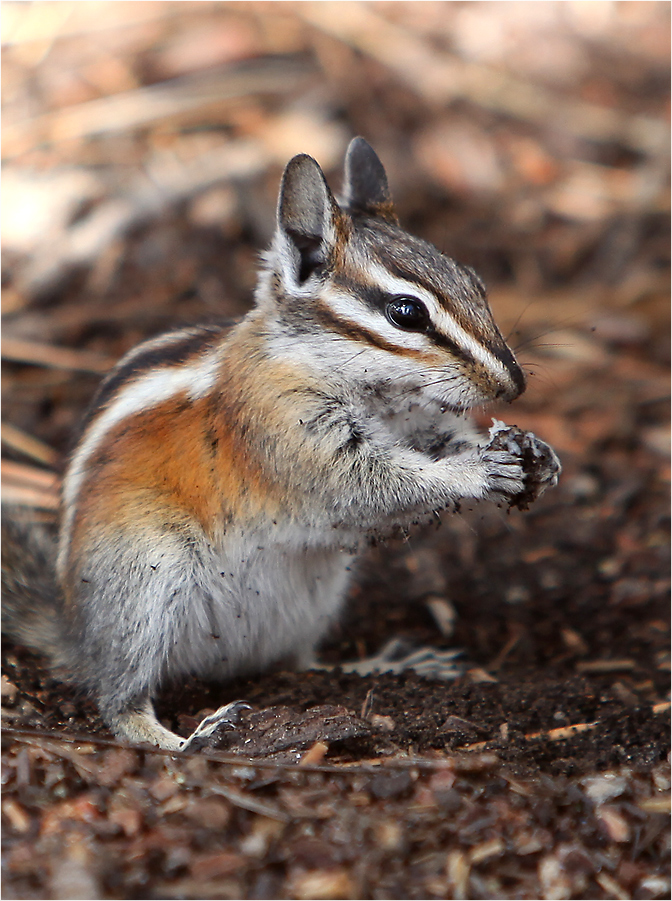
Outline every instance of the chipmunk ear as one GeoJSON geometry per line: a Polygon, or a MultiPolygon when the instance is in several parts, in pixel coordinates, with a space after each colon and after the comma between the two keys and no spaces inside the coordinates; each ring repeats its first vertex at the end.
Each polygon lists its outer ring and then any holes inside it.
{"type": "Polygon", "coordinates": [[[384,167],[374,150],[364,138],[356,137],[350,143],[345,157],[344,204],[348,210],[365,213],[382,218],[394,224],[398,223],[384,167]]]}
{"type": "Polygon", "coordinates": [[[284,172],[279,197],[277,218],[283,261],[288,264],[294,278],[300,285],[311,276],[325,267],[336,241],[336,222],[340,211],[317,162],[310,156],[302,154],[291,159],[284,172]]]}

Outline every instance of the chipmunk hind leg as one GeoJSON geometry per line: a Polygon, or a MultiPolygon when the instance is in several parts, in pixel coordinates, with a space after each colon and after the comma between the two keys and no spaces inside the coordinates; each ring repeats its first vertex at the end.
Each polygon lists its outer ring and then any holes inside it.
{"type": "Polygon", "coordinates": [[[121,711],[106,715],[105,719],[117,738],[134,743],[144,743],[151,744],[166,750],[181,750],[185,743],[185,739],[165,728],[158,720],[149,696],[145,696],[134,700],[121,711]]]}
{"type": "Polygon", "coordinates": [[[165,750],[187,752],[196,751],[215,743],[222,726],[229,726],[238,720],[240,712],[250,706],[246,702],[237,700],[221,707],[213,713],[204,718],[190,736],[183,738],[164,727],[158,720],[150,696],[143,696],[120,711],[106,717],[108,724],[118,738],[134,743],[145,743],[154,745],[165,750]]]}
{"type": "Polygon", "coordinates": [[[219,650],[212,634],[211,607],[202,572],[203,567],[196,540],[174,541],[170,546],[164,534],[151,539],[127,541],[117,535],[113,548],[101,541],[87,555],[87,569],[72,570],[71,590],[75,598],[73,626],[80,639],[79,681],[87,687],[97,702],[103,718],[118,738],[133,742],[148,743],[170,751],[195,750],[213,741],[219,727],[234,720],[241,703],[223,707],[207,718],[186,740],[166,729],[158,720],[151,702],[162,683],[205,671],[219,650]]]}

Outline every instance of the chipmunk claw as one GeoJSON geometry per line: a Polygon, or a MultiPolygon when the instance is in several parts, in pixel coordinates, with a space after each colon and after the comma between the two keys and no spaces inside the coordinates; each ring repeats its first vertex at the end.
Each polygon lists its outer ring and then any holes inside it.
{"type": "Polygon", "coordinates": [[[205,717],[189,737],[185,739],[179,750],[184,753],[190,753],[211,746],[216,742],[220,728],[226,725],[231,725],[239,720],[241,711],[248,709],[252,709],[250,704],[241,700],[237,700],[221,707],[213,713],[205,717]]]}

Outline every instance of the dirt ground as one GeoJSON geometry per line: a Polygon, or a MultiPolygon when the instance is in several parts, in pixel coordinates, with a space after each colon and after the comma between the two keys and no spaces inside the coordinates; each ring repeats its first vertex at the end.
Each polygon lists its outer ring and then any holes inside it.
{"type": "Polygon", "coordinates": [[[87,404],[110,363],[143,338],[175,325],[242,314],[249,306],[257,254],[270,238],[278,180],[286,159],[303,150],[315,154],[337,187],[346,140],[362,132],[385,161],[402,224],[478,270],[489,284],[492,310],[529,376],[528,390],[514,405],[475,413],[486,430],[493,416],[533,431],[555,448],[564,466],[560,484],[524,513],[476,503],[434,525],[370,548],[358,565],[345,616],[322,648],[327,671],[272,673],[221,687],[194,682],[166,688],[157,707],[165,724],[187,735],[207,711],[240,697],[252,706],[214,748],[188,757],[123,745],[111,738],[90,701],[50,676],[43,660],[20,647],[3,645],[3,896],[7,898],[669,898],[669,347],[668,4],[541,4],[488,3],[366,4],[105,4],[105,27],[94,4],[7,4],[4,41],[3,496],[50,523],[56,519],[57,479],[87,404]],[[459,649],[459,674],[452,681],[429,681],[411,672],[363,677],[343,673],[338,665],[373,653],[394,637],[416,646],[459,649]]]}

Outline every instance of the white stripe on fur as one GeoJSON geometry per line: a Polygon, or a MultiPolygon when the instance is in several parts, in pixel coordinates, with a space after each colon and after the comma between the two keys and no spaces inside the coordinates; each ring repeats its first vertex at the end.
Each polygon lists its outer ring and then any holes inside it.
{"type": "MultiPolygon", "coordinates": [[[[77,496],[87,473],[87,464],[108,433],[124,419],[156,406],[179,394],[185,394],[193,401],[205,395],[215,383],[221,362],[221,350],[217,348],[197,363],[179,366],[170,365],[141,374],[125,385],[111,403],[95,417],[84,434],[72,459],[63,484],[63,519],[57,569],[62,574],[70,540],[77,496]]],[[[142,349],[153,346],[154,342],[142,345],[121,361],[121,364],[134,357],[142,349]]],[[[172,343],[156,338],[156,346],[172,343]]]]}

